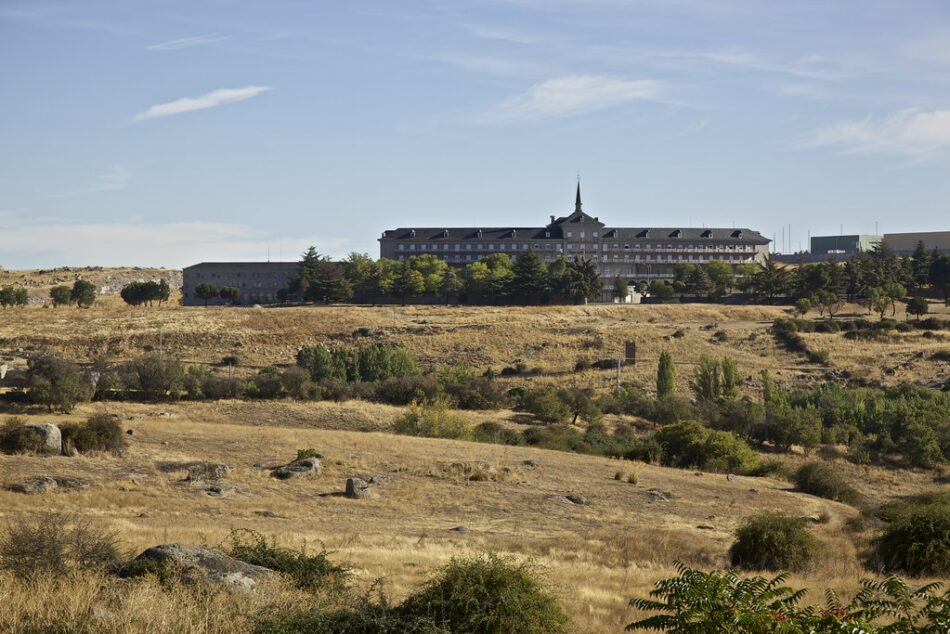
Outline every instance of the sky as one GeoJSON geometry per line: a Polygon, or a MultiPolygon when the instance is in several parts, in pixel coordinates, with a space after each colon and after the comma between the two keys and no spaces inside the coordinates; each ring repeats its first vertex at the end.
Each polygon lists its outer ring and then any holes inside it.
{"type": "Polygon", "coordinates": [[[772,249],[789,253],[806,247],[810,235],[950,230],[950,3],[945,0],[351,0],[58,0],[0,1],[0,266],[10,269],[94,265],[178,267],[213,260],[295,260],[308,244],[336,259],[356,250],[378,256],[377,238],[384,229],[411,226],[544,226],[549,216],[571,213],[577,176],[581,177],[585,210],[612,226],[746,226],[777,240],[772,249]]]}

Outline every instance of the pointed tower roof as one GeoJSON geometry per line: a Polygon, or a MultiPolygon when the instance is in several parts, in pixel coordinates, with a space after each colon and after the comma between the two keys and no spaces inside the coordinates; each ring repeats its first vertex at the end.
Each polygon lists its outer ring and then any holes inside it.
{"type": "Polygon", "coordinates": [[[576,193],[575,209],[575,213],[582,212],[582,204],[580,184],[580,180],[578,178],[576,193]]]}

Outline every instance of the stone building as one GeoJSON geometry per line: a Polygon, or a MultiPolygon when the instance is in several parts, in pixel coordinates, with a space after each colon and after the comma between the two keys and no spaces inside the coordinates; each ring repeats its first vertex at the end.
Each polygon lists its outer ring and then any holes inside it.
{"type": "Polygon", "coordinates": [[[761,263],[767,257],[769,240],[756,231],[742,228],[612,227],[584,212],[578,183],[574,211],[570,215],[559,217],[551,216],[549,223],[541,227],[454,227],[401,228],[384,231],[380,239],[380,257],[401,261],[414,255],[431,254],[451,264],[465,265],[493,253],[504,253],[514,258],[532,249],[548,263],[563,255],[569,259],[577,257],[593,259],[600,268],[606,290],[617,275],[633,282],[672,278],[676,264],[722,261],[730,264],[761,263]]]}
{"type": "MultiPolygon", "coordinates": [[[[204,262],[184,268],[182,288],[183,302],[186,306],[205,305],[205,300],[198,298],[195,290],[198,285],[205,283],[211,284],[219,290],[224,287],[233,287],[238,289],[240,293],[239,304],[272,304],[278,301],[277,292],[287,287],[290,281],[298,272],[298,262],[204,262]]],[[[229,303],[217,297],[208,301],[209,305],[229,303]]]]}

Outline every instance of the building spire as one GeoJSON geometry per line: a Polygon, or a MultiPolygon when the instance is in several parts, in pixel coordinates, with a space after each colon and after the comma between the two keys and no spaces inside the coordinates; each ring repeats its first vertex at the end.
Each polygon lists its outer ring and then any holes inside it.
{"type": "Polygon", "coordinates": [[[582,204],[580,184],[580,177],[578,176],[577,188],[576,193],[575,209],[575,213],[582,212],[582,204]]]}

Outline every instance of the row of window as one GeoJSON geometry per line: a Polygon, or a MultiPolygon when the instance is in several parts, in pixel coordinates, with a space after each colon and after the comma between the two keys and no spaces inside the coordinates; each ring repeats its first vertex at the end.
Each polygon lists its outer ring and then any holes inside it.
{"type": "MultiPolygon", "coordinates": [[[[527,251],[529,247],[540,251],[545,250],[562,251],[562,245],[555,243],[540,243],[532,245],[521,243],[510,244],[498,243],[471,243],[461,244],[435,243],[405,244],[401,243],[396,246],[398,251],[482,251],[499,251],[527,251]]],[[[732,244],[699,245],[693,244],[639,244],[604,243],[600,247],[604,252],[626,250],[657,250],[709,252],[728,251],[755,252],[755,246],[743,244],[738,245],[732,244]]],[[[568,243],[566,247],[568,251],[574,251],[578,245],[578,250],[596,252],[598,248],[597,244],[577,245],[568,243]]]]}
{"type": "MultiPolygon", "coordinates": [[[[623,262],[638,263],[642,262],[673,263],[682,263],[691,262],[700,264],[715,261],[722,261],[732,263],[749,263],[754,262],[754,257],[750,255],[724,255],[712,257],[705,257],[693,255],[637,255],[633,256],[625,255],[621,258],[616,254],[612,256],[604,255],[599,260],[604,263],[612,262],[616,263],[623,262]]],[[[437,258],[444,261],[456,263],[465,262],[479,261],[482,257],[476,254],[454,255],[446,255],[436,254],[437,258]]],[[[554,261],[558,256],[545,255],[541,258],[547,262],[554,261]]],[[[398,254],[397,260],[405,260],[407,256],[398,254]]],[[[517,254],[512,254],[511,259],[517,259],[517,254]]]]}
{"type": "Polygon", "coordinates": [[[267,273],[253,272],[246,273],[238,272],[230,272],[228,273],[210,273],[206,275],[202,273],[195,273],[195,277],[201,279],[220,279],[224,277],[235,278],[233,277],[241,278],[245,277],[250,278],[276,278],[277,274],[274,272],[267,273]]]}

